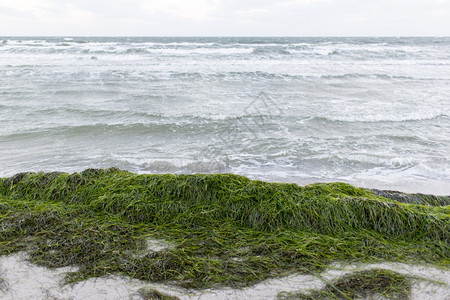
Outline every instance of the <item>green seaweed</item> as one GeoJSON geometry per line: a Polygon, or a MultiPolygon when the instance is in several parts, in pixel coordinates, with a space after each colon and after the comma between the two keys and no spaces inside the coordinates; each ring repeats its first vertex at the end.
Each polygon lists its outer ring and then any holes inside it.
{"type": "Polygon", "coordinates": [[[247,286],[268,278],[299,272],[305,273],[318,272],[335,261],[371,262],[383,260],[431,264],[448,269],[450,249],[449,225],[450,207],[446,206],[402,203],[344,183],[315,184],[304,187],[292,184],[262,182],[231,174],[189,175],[140,175],[112,168],[106,170],[89,169],[80,173],[21,173],[9,178],[0,178],[0,255],[23,251],[28,251],[33,262],[49,267],[78,266],[79,271],[67,274],[67,283],[109,274],[122,274],[134,278],[158,282],[168,282],[191,288],[205,288],[215,286],[247,286]],[[162,239],[176,246],[158,251],[146,249],[146,239],[162,239]]]}
{"type": "Polygon", "coordinates": [[[0,278],[0,292],[4,292],[8,290],[8,285],[6,281],[2,278],[0,278]]]}
{"type": "Polygon", "coordinates": [[[393,271],[382,269],[371,269],[348,274],[339,278],[333,282],[328,283],[323,289],[317,290],[313,290],[308,293],[289,293],[283,292],[278,294],[278,299],[296,299],[309,300],[332,299],[359,299],[377,295],[384,298],[395,299],[408,299],[411,292],[411,285],[409,277],[393,271]]]}
{"type": "Polygon", "coordinates": [[[153,289],[149,288],[142,288],[138,290],[139,295],[145,300],[179,300],[179,298],[175,296],[168,295],[158,291],[158,290],[153,289]]]}

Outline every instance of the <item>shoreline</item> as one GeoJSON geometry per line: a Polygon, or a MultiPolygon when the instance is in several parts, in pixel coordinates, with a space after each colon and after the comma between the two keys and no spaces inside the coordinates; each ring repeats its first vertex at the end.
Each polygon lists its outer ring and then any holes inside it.
{"type": "MultiPolygon", "coordinates": [[[[162,172],[160,173],[129,170],[118,168],[121,170],[134,173],[138,175],[203,175],[226,174],[230,174],[247,177],[252,180],[258,180],[271,183],[290,184],[295,184],[301,186],[305,186],[313,184],[341,182],[365,189],[383,190],[396,192],[404,194],[421,194],[437,196],[446,196],[450,197],[450,180],[447,185],[440,181],[436,180],[419,183],[416,181],[408,181],[400,180],[397,182],[388,182],[373,180],[357,180],[350,178],[343,178],[336,180],[320,178],[299,178],[291,176],[283,176],[255,174],[252,175],[246,174],[224,172],[215,173],[207,172],[203,173],[183,172],[162,172]]],[[[13,172],[10,172],[0,175],[0,178],[10,178],[19,174],[34,173],[66,173],[68,174],[81,173],[85,170],[70,169],[68,170],[60,170],[56,171],[52,170],[40,170],[13,172]]]]}

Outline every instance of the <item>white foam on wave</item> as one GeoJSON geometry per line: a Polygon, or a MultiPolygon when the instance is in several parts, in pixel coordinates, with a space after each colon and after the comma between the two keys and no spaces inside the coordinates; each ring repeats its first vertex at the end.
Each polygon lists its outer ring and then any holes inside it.
{"type": "Polygon", "coordinates": [[[344,115],[337,113],[332,114],[328,113],[319,116],[330,121],[351,122],[397,122],[418,121],[431,120],[439,118],[445,118],[450,117],[450,114],[446,113],[442,111],[414,111],[399,113],[396,111],[388,112],[360,111],[358,114],[358,109],[354,109],[353,113],[347,113],[344,115]]]}
{"type": "Polygon", "coordinates": [[[152,53],[172,55],[179,55],[198,54],[202,54],[206,55],[211,54],[222,54],[226,55],[235,54],[246,54],[254,52],[252,48],[217,48],[219,49],[213,48],[198,48],[196,49],[147,49],[147,52],[152,53]]]}
{"type": "Polygon", "coordinates": [[[450,195],[450,178],[449,165],[438,168],[434,168],[423,164],[419,164],[414,166],[402,168],[393,168],[377,167],[360,171],[348,176],[344,176],[339,179],[358,186],[372,188],[394,190],[410,193],[419,193],[439,195],[450,195]]]}

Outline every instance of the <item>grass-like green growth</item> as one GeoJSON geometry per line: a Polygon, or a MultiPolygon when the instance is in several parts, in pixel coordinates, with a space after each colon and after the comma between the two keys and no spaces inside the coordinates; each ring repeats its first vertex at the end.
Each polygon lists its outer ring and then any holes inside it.
{"type": "Polygon", "coordinates": [[[7,283],[6,282],[3,278],[0,278],[0,292],[4,292],[7,291],[8,287],[7,283]]]}
{"type": "Polygon", "coordinates": [[[344,275],[333,282],[328,283],[323,289],[317,290],[313,290],[308,293],[279,293],[278,299],[295,299],[310,300],[333,299],[359,299],[376,296],[380,296],[384,299],[408,299],[411,289],[410,277],[389,270],[381,269],[372,269],[344,275]]]}
{"type": "Polygon", "coordinates": [[[141,296],[143,300],[179,300],[179,298],[174,296],[168,295],[157,290],[149,288],[142,288],[138,290],[139,295],[141,296]]]}
{"type": "Polygon", "coordinates": [[[449,266],[450,234],[448,197],[440,200],[446,205],[412,204],[399,202],[344,183],[315,184],[304,187],[293,184],[270,183],[251,180],[245,177],[229,174],[195,175],[140,175],[115,169],[101,170],[90,169],[80,173],[25,173],[0,180],[0,256],[23,250],[28,251],[33,262],[49,267],[78,266],[79,271],[68,274],[68,282],[109,274],[120,274],[149,281],[172,283],[191,288],[203,288],[215,286],[247,286],[268,278],[299,272],[318,272],[334,261],[371,262],[384,260],[433,264],[445,268],[449,266]],[[145,251],[146,239],[163,239],[176,246],[160,251],[145,251]]]}

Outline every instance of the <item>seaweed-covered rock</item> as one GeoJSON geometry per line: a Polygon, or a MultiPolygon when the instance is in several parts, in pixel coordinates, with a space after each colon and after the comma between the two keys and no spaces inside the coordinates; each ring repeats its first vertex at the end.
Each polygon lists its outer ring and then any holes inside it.
{"type": "Polygon", "coordinates": [[[313,300],[338,299],[346,300],[351,299],[366,299],[367,297],[380,296],[390,299],[407,299],[411,291],[411,284],[408,277],[399,273],[383,269],[370,269],[345,275],[332,282],[328,283],[323,289],[310,291],[310,293],[287,293],[283,292],[278,295],[278,299],[282,299],[286,300],[291,299],[313,300]]]}

